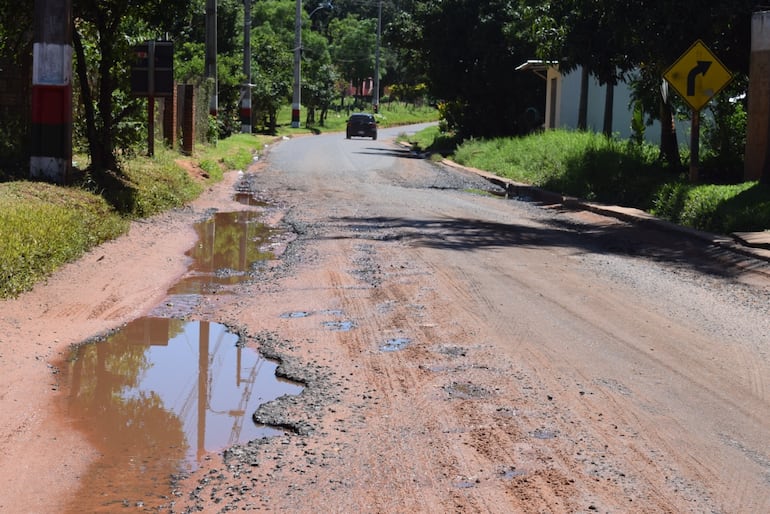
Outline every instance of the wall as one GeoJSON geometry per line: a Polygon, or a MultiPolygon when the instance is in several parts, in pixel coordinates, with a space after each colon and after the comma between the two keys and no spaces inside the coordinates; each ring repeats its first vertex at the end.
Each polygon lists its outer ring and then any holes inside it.
{"type": "MultiPolygon", "coordinates": [[[[546,108],[546,128],[556,128],[577,129],[578,120],[581,68],[566,74],[560,73],[557,66],[552,66],[547,69],[546,108]],[[551,90],[555,85],[556,93],[551,90]],[[553,126],[549,125],[553,119],[553,126]],[[551,104],[555,101],[555,107],[551,104]]],[[[631,90],[624,81],[615,86],[613,109],[613,133],[622,139],[628,139],[632,136],[631,121],[632,117],[631,102],[631,90]]],[[[589,79],[588,94],[587,129],[600,133],[603,129],[604,109],[606,86],[599,85],[598,80],[592,75],[589,79]]],[[[660,144],[660,124],[656,119],[651,126],[646,126],[645,139],[652,144],[660,144]]],[[[689,122],[677,122],[677,134],[680,144],[686,144],[689,140],[689,122]]]]}

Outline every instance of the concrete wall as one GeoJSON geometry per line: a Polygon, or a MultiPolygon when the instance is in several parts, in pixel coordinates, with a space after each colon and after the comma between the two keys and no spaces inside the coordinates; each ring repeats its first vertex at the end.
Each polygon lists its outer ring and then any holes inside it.
{"type": "MultiPolygon", "coordinates": [[[[576,129],[578,124],[578,111],[579,107],[581,68],[566,74],[560,73],[557,67],[549,67],[546,76],[546,107],[545,122],[546,128],[555,128],[576,129]],[[556,92],[552,91],[555,86],[556,92]]],[[[633,132],[631,128],[632,111],[631,106],[631,89],[626,83],[622,82],[615,87],[613,109],[613,132],[623,139],[629,139],[633,132]]],[[[606,86],[599,85],[598,80],[592,75],[589,79],[588,94],[587,129],[601,133],[603,126],[606,86]]],[[[645,139],[652,144],[658,144],[660,140],[660,123],[656,121],[645,129],[645,139]]],[[[689,142],[689,122],[677,122],[677,134],[680,144],[689,142]]]]}

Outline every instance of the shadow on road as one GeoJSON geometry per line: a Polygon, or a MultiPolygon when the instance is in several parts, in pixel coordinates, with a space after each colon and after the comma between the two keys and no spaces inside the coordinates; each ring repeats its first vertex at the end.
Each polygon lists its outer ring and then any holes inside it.
{"type": "Polygon", "coordinates": [[[746,263],[747,259],[734,253],[699,240],[647,227],[628,224],[594,225],[558,219],[538,220],[545,226],[539,227],[500,223],[466,218],[450,219],[422,219],[391,217],[335,217],[332,222],[351,231],[351,238],[385,241],[401,241],[417,246],[458,251],[472,251],[485,248],[572,248],[576,254],[591,253],[628,256],[676,265],[719,277],[731,277],[753,269],[768,272],[766,262],[746,263]]]}

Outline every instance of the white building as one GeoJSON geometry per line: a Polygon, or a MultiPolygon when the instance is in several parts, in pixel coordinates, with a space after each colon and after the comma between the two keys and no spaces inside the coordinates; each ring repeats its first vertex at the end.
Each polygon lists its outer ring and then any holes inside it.
{"type": "MultiPolygon", "coordinates": [[[[550,63],[538,60],[530,60],[516,68],[519,71],[529,71],[535,73],[546,81],[546,90],[544,124],[546,129],[577,129],[579,108],[581,75],[583,70],[579,67],[568,73],[560,73],[557,63],[550,63]]],[[[612,131],[622,139],[629,139],[633,133],[631,126],[633,112],[631,104],[631,90],[627,83],[621,81],[614,88],[612,131]]],[[[606,85],[600,85],[595,76],[589,76],[588,86],[586,128],[591,131],[602,132],[603,127],[606,85]]],[[[645,138],[649,143],[658,144],[660,140],[660,124],[656,119],[651,126],[645,126],[645,138]]],[[[689,140],[689,122],[677,122],[677,136],[680,143],[689,140]]]]}

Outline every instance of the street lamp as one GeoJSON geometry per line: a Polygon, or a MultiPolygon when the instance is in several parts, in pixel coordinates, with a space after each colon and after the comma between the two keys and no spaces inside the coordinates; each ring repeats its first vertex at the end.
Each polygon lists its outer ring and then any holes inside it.
{"type": "MultiPolygon", "coordinates": [[[[292,106],[291,128],[300,128],[301,92],[301,49],[302,51],[301,28],[302,0],[296,0],[295,31],[294,66],[294,80],[292,106]]],[[[318,5],[309,15],[311,17],[319,10],[324,8],[333,9],[331,2],[327,1],[318,5]]]]}

